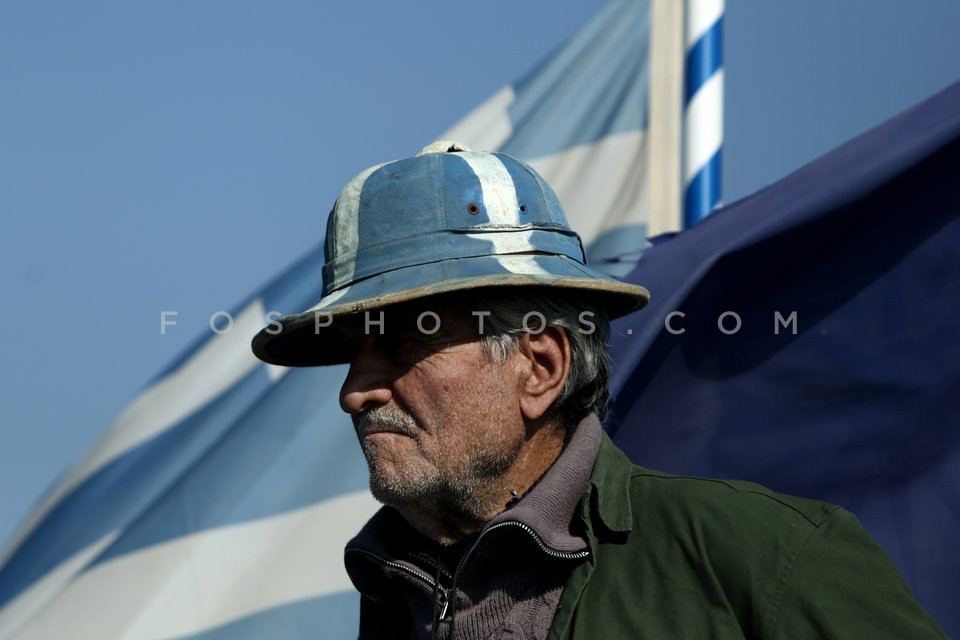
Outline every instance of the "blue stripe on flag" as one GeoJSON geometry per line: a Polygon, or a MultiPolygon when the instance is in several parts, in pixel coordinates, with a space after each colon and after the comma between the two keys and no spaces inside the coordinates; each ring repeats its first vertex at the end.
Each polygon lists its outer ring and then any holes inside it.
{"type": "Polygon", "coordinates": [[[688,104],[694,95],[706,82],[709,78],[721,68],[723,63],[722,56],[723,49],[722,34],[723,19],[721,16],[702,36],[689,51],[685,67],[685,85],[684,103],[688,104]]]}
{"type": "Polygon", "coordinates": [[[684,208],[685,214],[685,226],[689,228],[706,217],[718,205],[721,182],[721,164],[722,150],[718,150],[700,170],[691,182],[686,191],[684,208]]]}

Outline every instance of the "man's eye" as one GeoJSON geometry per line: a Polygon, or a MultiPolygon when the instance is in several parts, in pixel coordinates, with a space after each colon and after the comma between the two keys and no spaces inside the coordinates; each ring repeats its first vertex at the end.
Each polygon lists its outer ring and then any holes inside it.
{"type": "Polygon", "coordinates": [[[358,346],[358,340],[354,337],[341,332],[337,339],[342,352],[348,354],[348,358],[352,359],[353,355],[357,352],[358,346]]]}
{"type": "Polygon", "coordinates": [[[378,347],[391,356],[413,356],[418,354],[424,347],[423,343],[417,336],[402,333],[382,336],[378,343],[378,347]]]}

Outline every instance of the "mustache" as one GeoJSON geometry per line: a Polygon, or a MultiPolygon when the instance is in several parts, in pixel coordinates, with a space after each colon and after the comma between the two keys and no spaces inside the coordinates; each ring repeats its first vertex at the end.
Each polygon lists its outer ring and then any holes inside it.
{"type": "Polygon", "coordinates": [[[371,409],[361,414],[357,423],[358,434],[362,436],[368,433],[382,431],[388,431],[410,436],[415,435],[418,429],[413,418],[405,412],[395,408],[380,407],[375,409],[371,409]]]}

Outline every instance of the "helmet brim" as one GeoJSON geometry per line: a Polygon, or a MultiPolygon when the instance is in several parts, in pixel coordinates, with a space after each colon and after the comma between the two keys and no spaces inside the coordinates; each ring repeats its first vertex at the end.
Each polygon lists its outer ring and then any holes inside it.
{"type": "Polygon", "coordinates": [[[396,269],[357,282],[324,296],[315,306],[304,312],[281,317],[259,332],[252,341],[253,352],[260,359],[271,364],[296,367],[340,364],[350,360],[337,327],[344,318],[396,304],[466,290],[494,287],[545,287],[559,295],[588,299],[615,318],[640,309],[649,302],[649,293],[644,287],[623,282],[562,255],[536,254],[515,254],[449,259],[396,269]]]}

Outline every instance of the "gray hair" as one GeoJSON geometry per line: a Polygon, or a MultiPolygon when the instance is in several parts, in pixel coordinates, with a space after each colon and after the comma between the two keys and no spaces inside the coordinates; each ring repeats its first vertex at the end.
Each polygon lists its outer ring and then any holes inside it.
{"type": "Polygon", "coordinates": [[[607,412],[611,363],[607,346],[610,330],[608,314],[596,305],[583,300],[571,301],[558,299],[555,295],[525,291],[524,295],[498,295],[492,292],[485,292],[474,299],[474,307],[491,312],[484,320],[481,344],[487,355],[495,362],[504,362],[516,346],[521,335],[530,332],[538,332],[548,327],[557,327],[565,330],[570,346],[571,360],[569,374],[560,395],[554,402],[553,408],[560,423],[567,427],[573,427],[590,412],[595,412],[602,422],[607,412]],[[541,327],[541,319],[546,323],[541,327]]]}

